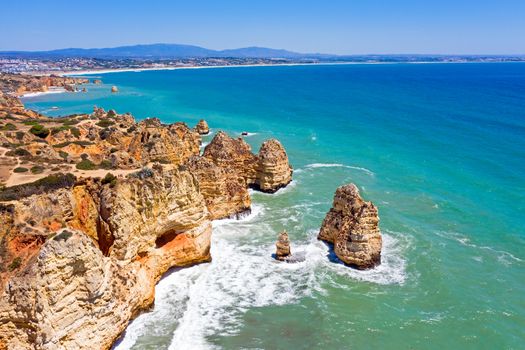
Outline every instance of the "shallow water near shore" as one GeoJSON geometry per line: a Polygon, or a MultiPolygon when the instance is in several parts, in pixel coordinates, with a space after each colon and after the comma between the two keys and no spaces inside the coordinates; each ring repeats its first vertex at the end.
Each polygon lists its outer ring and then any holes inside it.
{"type": "Polygon", "coordinates": [[[272,195],[253,192],[253,214],[241,220],[225,220],[214,222],[211,263],[172,271],[158,283],[154,309],[133,321],[116,349],[221,349],[250,348],[269,349],[362,348],[473,349],[522,349],[525,339],[525,64],[422,64],[261,67],[110,73],[101,75],[104,85],[89,85],[87,93],[66,93],[24,98],[26,106],[51,115],[91,112],[94,105],[123,112],[130,112],[138,119],[155,116],[166,122],[184,121],[193,126],[201,117],[207,120],[213,133],[202,140],[208,143],[218,129],[240,136],[243,131],[251,133],[246,138],[256,152],[262,141],[273,136],[283,142],[295,171],[293,184],[272,195]],[[328,260],[329,248],[315,238],[338,185],[355,182],[364,198],[378,205],[384,239],[383,263],[374,270],[357,271],[328,260]],[[304,252],[306,261],[294,264],[278,263],[271,258],[279,231],[287,229],[295,252],[304,252]],[[120,93],[110,94],[111,85],[118,86],[120,93]]]}

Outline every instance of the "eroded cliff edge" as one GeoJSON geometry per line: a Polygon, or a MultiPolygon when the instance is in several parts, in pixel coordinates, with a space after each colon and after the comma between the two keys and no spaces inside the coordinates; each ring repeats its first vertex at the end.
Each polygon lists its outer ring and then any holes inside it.
{"type": "Polygon", "coordinates": [[[289,184],[292,172],[284,149],[276,140],[268,141],[256,156],[243,139],[234,139],[221,132],[217,134],[201,156],[199,147],[201,143],[199,132],[181,123],[164,125],[157,119],[148,119],[138,123],[130,115],[95,109],[93,114],[51,119],[27,111],[11,97],[6,97],[0,109],[2,123],[14,125],[1,130],[4,170],[8,169],[8,186],[0,189],[0,348],[17,349],[108,349],[134,316],[152,305],[156,281],[170,268],[210,261],[211,220],[238,215],[250,209],[249,185],[271,193],[289,184]],[[23,167],[32,171],[18,173],[14,170],[23,167]],[[17,110],[10,108],[8,104],[16,105],[17,110]]]}

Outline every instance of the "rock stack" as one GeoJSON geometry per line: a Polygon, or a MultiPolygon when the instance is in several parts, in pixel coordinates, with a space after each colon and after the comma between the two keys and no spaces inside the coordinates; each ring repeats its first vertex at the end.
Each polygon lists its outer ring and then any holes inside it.
{"type": "Polygon", "coordinates": [[[272,193],[289,184],[292,179],[292,170],[289,164],[287,155],[285,149],[277,139],[270,139],[263,143],[259,151],[259,162],[257,172],[257,185],[261,191],[272,193]]]}
{"type": "Polygon", "coordinates": [[[209,127],[206,121],[202,119],[196,124],[196,125],[194,129],[199,135],[205,135],[209,134],[209,127]]]}
{"type": "Polygon", "coordinates": [[[203,156],[211,160],[218,166],[231,169],[246,181],[246,185],[256,188],[263,192],[272,193],[289,184],[292,179],[292,168],[290,167],[287,155],[283,147],[278,141],[273,139],[265,141],[261,147],[258,156],[252,153],[250,145],[241,138],[233,139],[221,130],[213,139],[209,145],[205,148],[203,156]]]}
{"type": "Polygon", "coordinates": [[[117,87],[118,86],[112,86],[111,89],[112,94],[113,93],[117,93],[119,91],[117,87]]]}
{"type": "Polygon", "coordinates": [[[358,188],[353,184],[338,187],[335,194],[332,207],[327,214],[324,220],[318,236],[318,239],[334,244],[334,251],[338,258],[348,265],[360,269],[366,269],[374,267],[380,263],[382,242],[381,234],[378,226],[379,220],[377,207],[372,203],[364,201],[360,196],[358,188]]]}
{"type": "Polygon", "coordinates": [[[288,235],[286,231],[284,231],[279,234],[278,239],[276,243],[276,251],[275,258],[278,260],[282,261],[286,261],[291,255],[290,244],[288,235]]]}

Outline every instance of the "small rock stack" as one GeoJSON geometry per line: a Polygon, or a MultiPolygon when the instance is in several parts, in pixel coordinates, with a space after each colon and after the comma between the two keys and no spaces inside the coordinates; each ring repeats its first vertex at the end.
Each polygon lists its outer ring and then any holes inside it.
{"type": "Polygon", "coordinates": [[[279,235],[278,239],[276,243],[276,252],[275,256],[277,260],[284,261],[285,261],[291,256],[290,243],[288,235],[286,231],[282,231],[279,235]]]}
{"type": "Polygon", "coordinates": [[[206,135],[210,133],[209,127],[206,121],[202,119],[196,124],[196,125],[194,129],[199,135],[206,135]]]}

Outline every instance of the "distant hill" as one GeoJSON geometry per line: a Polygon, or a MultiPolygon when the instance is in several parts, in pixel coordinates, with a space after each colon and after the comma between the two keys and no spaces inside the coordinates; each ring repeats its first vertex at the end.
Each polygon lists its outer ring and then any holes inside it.
{"type": "Polygon", "coordinates": [[[308,54],[298,53],[281,49],[275,49],[260,47],[252,47],[224,50],[213,50],[191,45],[171,44],[151,44],[147,45],[141,45],[125,46],[110,48],[94,48],[90,49],[76,48],[71,48],[46,51],[10,51],[0,52],[0,56],[37,57],[69,57],[102,58],[152,58],[156,59],[179,58],[201,58],[218,57],[241,58],[292,58],[325,57],[333,55],[308,54]]]}

